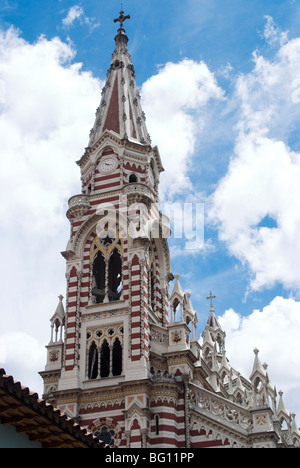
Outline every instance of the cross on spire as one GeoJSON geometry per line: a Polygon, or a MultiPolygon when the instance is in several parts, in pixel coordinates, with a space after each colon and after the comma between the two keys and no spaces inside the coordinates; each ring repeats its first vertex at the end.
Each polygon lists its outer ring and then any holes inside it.
{"type": "Polygon", "coordinates": [[[124,16],[124,11],[122,10],[121,9],[119,18],[113,19],[114,23],[119,22],[120,22],[120,29],[123,29],[123,22],[124,24],[125,20],[130,19],[130,15],[128,15],[124,16]]]}
{"type": "Polygon", "coordinates": [[[210,290],[210,294],[206,299],[210,300],[210,309],[211,311],[215,310],[213,308],[213,304],[212,300],[217,297],[214,295],[213,296],[211,291],[210,290]]]}

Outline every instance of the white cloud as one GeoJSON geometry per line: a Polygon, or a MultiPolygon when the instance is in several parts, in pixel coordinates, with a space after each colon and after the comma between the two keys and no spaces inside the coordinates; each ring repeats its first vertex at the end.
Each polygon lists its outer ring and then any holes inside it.
{"type": "Polygon", "coordinates": [[[11,375],[23,385],[27,386],[32,391],[38,392],[41,397],[42,393],[42,380],[38,373],[39,371],[43,370],[46,360],[46,350],[44,344],[39,343],[37,339],[26,333],[20,332],[8,332],[0,336],[0,343],[5,351],[5,362],[0,360],[0,365],[5,369],[7,373],[11,375]],[[9,363],[9,368],[5,365],[9,363]]]}
{"type": "Polygon", "coordinates": [[[210,71],[205,63],[186,59],[178,63],[168,63],[160,69],[158,73],[147,80],[142,88],[143,107],[147,116],[148,129],[154,144],[157,144],[163,157],[164,166],[166,171],[162,176],[161,183],[161,192],[162,198],[166,197],[170,198],[186,189],[191,190],[192,186],[187,174],[188,163],[195,150],[196,138],[205,126],[205,110],[211,100],[224,100],[223,90],[217,84],[214,74],[210,71]]]}
{"type": "Polygon", "coordinates": [[[100,82],[92,77],[90,73],[82,72],[80,64],[72,64],[75,54],[71,46],[56,38],[49,41],[42,37],[33,45],[27,43],[18,36],[17,32],[11,29],[6,33],[0,34],[0,74],[6,84],[6,103],[0,115],[0,136],[2,147],[1,191],[4,199],[5,193],[10,195],[8,204],[1,204],[0,211],[1,220],[12,223],[18,222],[26,232],[35,233],[45,229],[44,236],[57,219],[57,210],[61,209],[62,200],[69,195],[75,179],[78,175],[74,161],[81,156],[93,118],[95,105],[99,98],[100,82]],[[30,210],[30,223],[24,218],[28,215],[30,210]]]}
{"type": "Polygon", "coordinates": [[[67,15],[62,21],[64,26],[69,26],[73,24],[75,20],[79,19],[79,18],[83,17],[84,13],[84,12],[83,8],[77,5],[73,5],[69,10],[67,15]]]}
{"type": "Polygon", "coordinates": [[[266,22],[264,32],[264,37],[270,46],[276,46],[278,45],[281,46],[287,42],[288,40],[288,32],[283,31],[277,26],[272,17],[267,15],[266,17],[265,15],[266,22]]]}
{"type": "MultiPolygon", "coordinates": [[[[6,102],[0,108],[1,171],[0,176],[0,227],[1,283],[2,287],[1,322],[8,332],[22,332],[35,337],[38,331],[41,342],[48,343],[50,331],[49,320],[56,308],[58,295],[65,292],[65,264],[59,252],[65,249],[69,231],[69,224],[65,216],[68,197],[81,191],[79,170],[75,163],[81,156],[87,143],[89,131],[92,126],[102,84],[89,73],[83,72],[79,63],[74,63],[75,51],[70,45],[57,38],[48,40],[42,36],[34,45],[24,41],[16,30],[12,28],[6,32],[0,31],[0,76],[4,80],[6,89],[6,102]]],[[[7,372],[10,372],[10,354],[6,352],[7,372]]]]}
{"type": "Polygon", "coordinates": [[[6,88],[5,83],[3,79],[0,79],[0,104],[4,104],[6,101],[6,88]]]}
{"type": "Polygon", "coordinates": [[[300,387],[300,356],[299,352],[300,340],[300,303],[291,299],[287,299],[278,296],[261,311],[256,309],[248,317],[243,317],[232,309],[227,310],[222,316],[218,318],[222,327],[226,332],[226,353],[231,365],[242,373],[246,378],[250,377],[254,361],[253,349],[257,347],[260,351],[259,356],[262,363],[266,362],[268,366],[268,373],[271,381],[276,387],[278,392],[280,390],[284,391],[287,409],[298,413],[298,423],[300,419],[300,407],[299,398],[295,398],[295,394],[299,395],[300,387]]]}
{"type": "Polygon", "coordinates": [[[293,96],[295,79],[300,76],[300,39],[295,39],[283,44],[272,61],[261,56],[254,54],[254,68],[251,73],[239,77],[237,81],[235,99],[240,108],[239,121],[237,126],[238,134],[235,146],[235,154],[231,161],[226,175],[219,183],[212,197],[212,208],[210,215],[212,222],[218,223],[220,239],[226,243],[230,252],[249,267],[252,275],[251,288],[256,290],[282,283],[286,288],[300,288],[300,271],[297,266],[300,261],[299,231],[300,227],[300,213],[299,209],[300,197],[300,155],[297,150],[299,141],[292,136],[300,124],[299,108],[293,100],[293,96]],[[267,215],[275,221],[275,226],[262,225],[267,215]]]}
{"type": "Polygon", "coordinates": [[[95,18],[90,18],[84,15],[84,10],[81,6],[75,5],[70,8],[66,17],[62,19],[63,26],[67,27],[71,27],[75,22],[77,20],[78,20],[80,24],[84,24],[88,26],[92,30],[100,26],[100,25],[99,21],[98,23],[95,18]]]}

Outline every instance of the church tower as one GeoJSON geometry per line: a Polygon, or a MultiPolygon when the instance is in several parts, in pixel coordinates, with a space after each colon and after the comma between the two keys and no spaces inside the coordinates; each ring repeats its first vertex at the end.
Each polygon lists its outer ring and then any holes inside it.
{"type": "MultiPolygon", "coordinates": [[[[147,446],[153,425],[155,437],[162,435],[159,411],[151,411],[151,405],[162,406],[165,396],[168,407],[172,401],[172,410],[176,417],[182,402],[177,399],[182,389],[169,374],[179,371],[173,362],[171,372],[167,362],[163,362],[161,350],[166,349],[169,342],[169,282],[172,278],[168,245],[168,225],[158,208],[158,194],[159,178],[163,168],[158,148],[151,145],[135,79],[135,72],[127,46],[128,40],[123,23],[128,17],[121,11],[119,19],[120,25],[115,40],[115,47],[87,148],[83,156],[77,163],[81,171],[82,193],[71,197],[67,214],[71,227],[71,235],[66,249],[62,254],[66,261],[67,290],[65,312],[60,298],[59,312],[51,319],[52,328],[65,326],[64,342],[51,336],[46,367],[43,373],[45,397],[68,415],[79,419],[80,424],[96,431],[100,438],[121,446],[147,446]]],[[[173,352],[188,347],[190,330],[185,322],[179,328],[172,319],[173,352]]],[[[182,356],[179,361],[182,374],[190,366],[191,358],[182,356]]]]}
{"type": "Polygon", "coordinates": [[[265,367],[261,366],[256,353],[255,364],[249,381],[230,366],[225,351],[225,334],[215,314],[211,292],[209,317],[202,335],[202,348],[197,337],[197,315],[192,305],[190,293],[182,291],[178,274],[172,275],[167,239],[170,233],[168,219],[159,211],[158,202],[159,181],[163,168],[158,148],[151,143],[135,80],[135,71],[127,47],[128,39],[123,24],[128,17],[122,11],[115,21],[120,23],[115,40],[115,48],[85,153],[77,163],[81,172],[82,192],[70,198],[67,216],[70,223],[70,240],[62,254],[66,261],[66,286],[65,308],[62,295],[51,321],[51,337],[47,349],[46,367],[40,374],[44,381],[44,399],[73,419],[111,447],[141,448],[264,447],[300,446],[300,432],[281,399],[277,407],[275,387],[271,384],[265,367]],[[288,426],[286,431],[281,428],[283,421],[288,426]],[[174,281],[170,292],[170,281],[174,281]]]}

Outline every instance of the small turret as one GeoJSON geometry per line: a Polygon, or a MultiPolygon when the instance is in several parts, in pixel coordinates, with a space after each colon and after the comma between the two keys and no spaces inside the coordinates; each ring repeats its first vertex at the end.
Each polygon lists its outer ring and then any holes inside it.
{"type": "Polygon", "coordinates": [[[63,304],[63,296],[59,295],[59,302],[55,312],[50,320],[51,324],[51,336],[49,344],[46,346],[47,352],[47,359],[45,371],[39,373],[44,379],[44,395],[47,395],[47,399],[51,397],[53,391],[57,390],[59,374],[63,366],[64,344],[64,332],[66,316],[63,304]]]}

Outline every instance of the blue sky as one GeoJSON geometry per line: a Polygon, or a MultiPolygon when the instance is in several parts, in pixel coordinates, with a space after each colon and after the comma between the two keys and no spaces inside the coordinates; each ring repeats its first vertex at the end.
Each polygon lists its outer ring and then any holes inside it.
{"type": "MultiPolygon", "coordinates": [[[[205,203],[205,246],[195,251],[187,251],[185,241],[170,240],[173,273],[179,273],[183,289],[191,291],[193,305],[199,316],[199,334],[204,328],[209,308],[206,297],[211,289],[216,296],[215,308],[227,333],[227,345],[237,367],[250,374],[254,347],[258,346],[274,377],[288,393],[289,402],[300,405],[295,396],[300,387],[300,360],[299,245],[299,184],[300,36],[300,5],[298,0],[273,1],[219,0],[126,0],[122,6],[131,19],[125,23],[131,53],[153,143],[158,144],[166,171],[162,178],[162,198],[171,201],[205,203]],[[240,343],[244,344],[244,350],[237,349],[240,343]]],[[[78,169],[74,163],[84,151],[114,47],[115,25],[112,20],[119,15],[120,2],[88,0],[84,1],[4,0],[0,7],[0,79],[2,94],[0,109],[3,173],[0,181],[2,199],[7,200],[7,193],[14,193],[0,209],[4,290],[8,293],[3,305],[0,338],[8,350],[4,364],[11,373],[23,373],[16,359],[8,341],[29,343],[39,357],[50,336],[49,320],[55,309],[58,295],[65,292],[64,263],[59,254],[65,247],[69,232],[65,214],[68,198],[80,190],[78,169]]],[[[41,365],[38,359],[31,367],[41,365]]]]}

